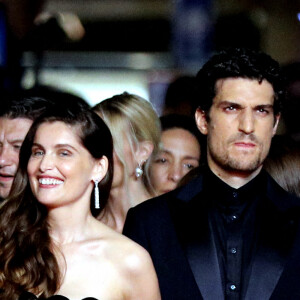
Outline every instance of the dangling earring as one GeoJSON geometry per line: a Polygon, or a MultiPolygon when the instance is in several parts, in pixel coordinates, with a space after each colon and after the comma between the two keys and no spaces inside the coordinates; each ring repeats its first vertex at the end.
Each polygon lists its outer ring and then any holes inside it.
{"type": "Polygon", "coordinates": [[[142,164],[140,163],[139,163],[135,170],[135,174],[136,178],[138,178],[142,176],[143,174],[142,164]]]}
{"type": "Polygon", "coordinates": [[[99,191],[98,185],[99,181],[98,180],[94,180],[95,187],[94,190],[95,207],[96,209],[100,209],[99,191]]]}

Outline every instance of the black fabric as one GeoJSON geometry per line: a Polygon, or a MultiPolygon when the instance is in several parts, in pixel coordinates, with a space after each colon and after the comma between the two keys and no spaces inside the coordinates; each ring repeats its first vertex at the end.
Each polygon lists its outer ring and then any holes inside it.
{"type": "Polygon", "coordinates": [[[222,281],[222,287],[226,300],[239,300],[247,286],[248,279],[246,275],[249,268],[251,268],[251,261],[257,237],[255,228],[256,212],[257,206],[265,194],[266,182],[266,177],[264,173],[260,174],[247,184],[238,189],[233,188],[229,186],[212,173],[208,168],[205,172],[204,191],[203,196],[212,202],[212,207],[208,214],[211,221],[211,230],[217,251],[217,256],[220,267],[220,273],[222,281]]]}
{"type": "MultiPolygon", "coordinates": [[[[223,243],[223,237],[218,237],[216,219],[212,213],[225,214],[221,208],[215,209],[215,202],[205,194],[206,175],[201,174],[187,185],[169,193],[147,201],[129,210],[125,224],[123,233],[140,244],[148,250],[152,258],[158,277],[163,300],[194,300],[203,299],[208,300],[225,299],[226,267],[222,261],[218,243],[223,243]]],[[[246,219],[246,228],[241,228],[241,239],[244,250],[241,261],[237,263],[241,268],[242,288],[238,297],[243,300],[258,299],[263,300],[300,299],[300,286],[298,282],[300,277],[300,199],[289,194],[279,187],[269,175],[263,172],[257,178],[259,182],[252,181],[248,186],[241,189],[241,195],[249,197],[249,200],[238,202],[237,207],[238,212],[249,214],[250,223],[246,219]]],[[[231,234],[231,230],[224,225],[225,236],[231,234]]],[[[219,186],[214,186],[210,193],[219,192],[219,186]]],[[[224,224],[226,217],[221,217],[224,224]]]]}
{"type": "MultiPolygon", "coordinates": [[[[46,300],[69,300],[69,298],[65,297],[66,296],[56,295],[52,296],[48,298],[39,298],[37,297],[33,294],[29,292],[24,292],[19,298],[19,300],[35,300],[39,299],[46,300]]],[[[91,297],[87,297],[83,299],[81,300],[98,300],[98,299],[91,297]]]]}

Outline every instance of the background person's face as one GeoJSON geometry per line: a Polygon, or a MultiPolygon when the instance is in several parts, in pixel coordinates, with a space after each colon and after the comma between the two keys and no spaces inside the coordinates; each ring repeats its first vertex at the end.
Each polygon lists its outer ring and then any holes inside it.
{"type": "Polygon", "coordinates": [[[19,162],[19,153],[21,146],[30,127],[32,123],[32,120],[25,118],[20,118],[12,119],[1,117],[0,120],[0,198],[6,198],[10,191],[19,162]]]}
{"type": "Polygon", "coordinates": [[[278,117],[274,126],[274,113],[273,109],[274,95],[273,89],[271,84],[264,80],[261,84],[256,80],[245,79],[241,78],[227,78],[229,79],[219,80],[216,84],[216,95],[210,110],[208,121],[199,115],[199,110],[196,114],[197,123],[202,133],[207,134],[208,154],[208,163],[213,172],[217,174],[224,171],[242,172],[248,174],[260,169],[269,151],[271,140],[276,131],[279,118],[278,117]]]}
{"type": "Polygon", "coordinates": [[[137,164],[134,158],[132,147],[131,147],[127,137],[125,133],[123,136],[122,143],[122,148],[121,150],[123,155],[124,161],[126,165],[126,170],[119,158],[115,150],[113,152],[114,174],[112,184],[112,188],[118,188],[123,186],[125,182],[125,177],[128,179],[132,177],[134,177],[135,172],[134,174],[135,169],[137,166],[137,164]]]}
{"type": "Polygon", "coordinates": [[[195,136],[188,131],[183,129],[175,128],[163,131],[161,139],[163,148],[161,152],[154,159],[151,165],[150,172],[151,182],[155,190],[158,195],[168,192],[176,188],[178,183],[182,177],[195,167],[199,166],[200,154],[200,146],[195,136]]]}

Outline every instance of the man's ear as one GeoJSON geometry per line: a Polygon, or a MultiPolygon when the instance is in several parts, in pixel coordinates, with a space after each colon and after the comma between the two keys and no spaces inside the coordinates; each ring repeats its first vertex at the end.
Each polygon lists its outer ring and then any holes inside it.
{"type": "Polygon", "coordinates": [[[276,116],[275,114],[275,122],[273,128],[273,137],[275,135],[278,127],[279,122],[281,115],[279,112],[276,116]]]}
{"type": "Polygon", "coordinates": [[[154,147],[152,142],[148,141],[142,141],[144,142],[139,142],[138,148],[135,153],[135,158],[138,163],[141,163],[147,161],[151,154],[152,154],[153,150],[154,147]]]}
{"type": "Polygon", "coordinates": [[[195,113],[195,116],[196,124],[198,128],[202,134],[207,135],[208,131],[208,124],[206,114],[207,113],[199,108],[198,108],[195,113]]]}
{"type": "Polygon", "coordinates": [[[94,169],[92,180],[98,180],[99,183],[102,179],[103,179],[107,172],[109,163],[108,164],[108,160],[106,156],[102,156],[101,158],[96,160],[96,165],[94,169]]]}

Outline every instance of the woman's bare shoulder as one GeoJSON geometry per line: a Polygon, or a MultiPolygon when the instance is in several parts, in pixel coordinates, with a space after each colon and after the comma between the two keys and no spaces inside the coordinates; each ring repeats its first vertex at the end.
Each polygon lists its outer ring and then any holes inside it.
{"type": "Polygon", "coordinates": [[[99,249],[101,249],[100,254],[97,256],[102,267],[98,269],[104,274],[106,281],[110,278],[114,285],[117,281],[123,293],[126,299],[147,299],[160,299],[159,292],[158,283],[151,258],[147,251],[139,245],[125,236],[102,224],[101,228],[101,238],[98,239],[99,249]]]}
{"type": "Polygon", "coordinates": [[[152,268],[152,262],[150,256],[146,250],[135,242],[131,240],[125,236],[113,230],[106,226],[105,234],[107,255],[109,255],[112,260],[118,261],[118,265],[121,263],[124,269],[130,272],[137,272],[150,264],[152,268]]]}

